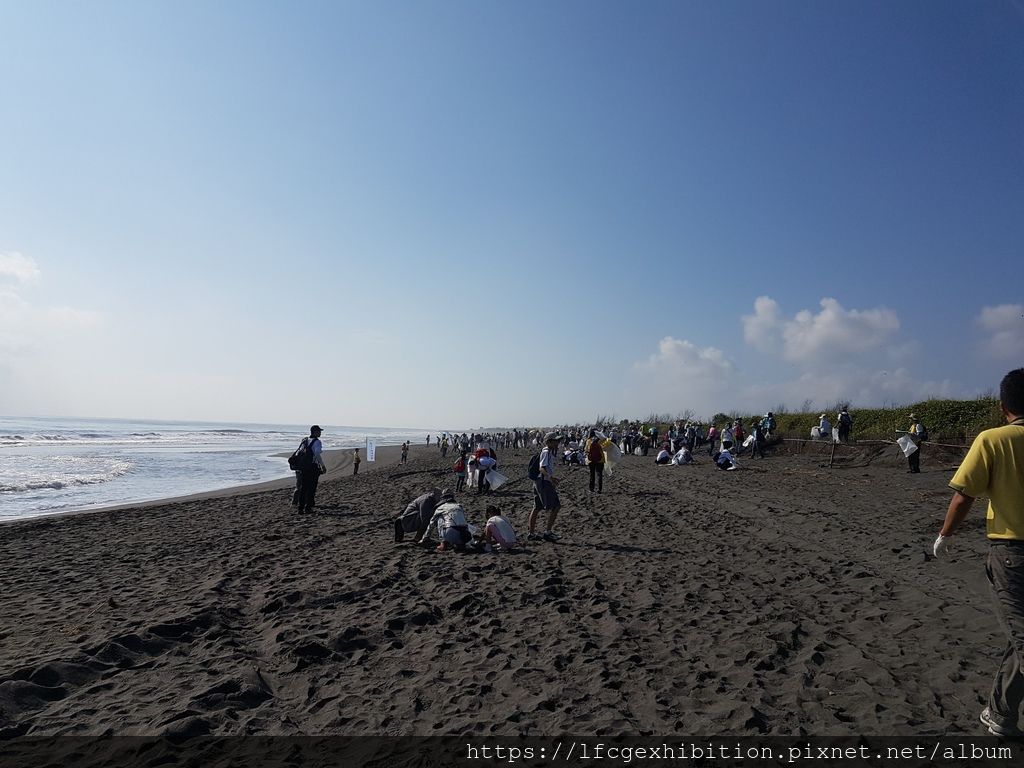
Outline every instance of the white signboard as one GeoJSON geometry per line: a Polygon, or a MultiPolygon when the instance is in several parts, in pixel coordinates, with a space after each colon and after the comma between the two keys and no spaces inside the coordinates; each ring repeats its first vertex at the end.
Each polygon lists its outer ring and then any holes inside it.
{"type": "Polygon", "coordinates": [[[375,452],[376,446],[374,441],[367,438],[366,441],[366,460],[369,462],[375,462],[375,452]]]}

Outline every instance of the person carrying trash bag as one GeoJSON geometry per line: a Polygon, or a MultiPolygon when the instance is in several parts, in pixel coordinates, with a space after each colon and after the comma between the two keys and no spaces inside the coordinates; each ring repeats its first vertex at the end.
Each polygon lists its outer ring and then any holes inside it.
{"type": "Polygon", "coordinates": [[[907,457],[909,466],[908,473],[920,473],[920,449],[922,442],[928,439],[928,433],[925,427],[917,419],[916,415],[912,413],[910,417],[910,427],[904,438],[898,440],[907,457]]]}

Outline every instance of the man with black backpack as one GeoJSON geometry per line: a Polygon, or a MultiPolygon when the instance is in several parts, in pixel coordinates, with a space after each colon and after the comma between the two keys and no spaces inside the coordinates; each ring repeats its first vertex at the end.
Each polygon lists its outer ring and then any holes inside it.
{"type": "Polygon", "coordinates": [[[845,443],[849,442],[849,439],[853,421],[851,416],[848,411],[848,406],[845,406],[837,416],[837,425],[839,433],[839,441],[845,443]]]}
{"type": "Polygon", "coordinates": [[[322,431],[319,425],[313,425],[310,429],[310,435],[301,442],[299,446],[289,459],[289,466],[297,473],[297,485],[296,492],[293,498],[293,504],[297,505],[299,513],[313,512],[315,505],[315,497],[320,475],[326,472],[322,456],[322,444],[320,438],[322,431]]]}

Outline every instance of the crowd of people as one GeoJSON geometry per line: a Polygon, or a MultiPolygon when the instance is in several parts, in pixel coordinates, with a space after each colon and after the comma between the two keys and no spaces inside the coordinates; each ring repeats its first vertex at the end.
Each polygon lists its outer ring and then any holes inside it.
{"type": "MultiPolygon", "coordinates": [[[[656,465],[683,466],[696,463],[695,454],[705,452],[719,470],[739,470],[739,457],[765,458],[765,448],[774,443],[778,427],[775,415],[768,410],[763,417],[751,419],[748,427],[741,418],[704,424],[698,421],[676,420],[662,429],[659,425],[637,422],[590,428],[566,426],[547,433],[537,429],[520,428],[495,432],[442,432],[433,443],[443,459],[452,451],[458,456],[452,465],[456,493],[463,491],[469,483],[480,494],[490,494],[496,475],[498,449],[539,448],[546,468],[531,481],[545,480],[536,489],[537,509],[557,512],[554,465],[590,467],[590,492],[603,493],[604,476],[622,455],[647,456],[654,450],[656,465]],[[555,446],[547,445],[552,434],[558,438],[555,446]]],[[[326,471],[322,456],[319,426],[314,427],[295,453],[310,465],[296,468],[296,486],[292,503],[302,512],[314,510],[317,479],[326,471]]],[[[850,442],[854,421],[846,405],[836,414],[835,425],[824,412],[811,432],[811,439],[850,442]]],[[[920,473],[920,446],[928,437],[927,428],[911,413],[909,427],[900,443],[907,457],[910,473],[920,473]]],[[[539,535],[535,532],[536,513],[531,518],[530,535],[539,539],[553,537],[553,519],[539,535]]],[[[354,449],[352,458],[353,474],[358,474],[360,463],[359,449],[354,449]]],[[[401,465],[408,461],[410,446],[408,440],[401,445],[401,465]]]]}

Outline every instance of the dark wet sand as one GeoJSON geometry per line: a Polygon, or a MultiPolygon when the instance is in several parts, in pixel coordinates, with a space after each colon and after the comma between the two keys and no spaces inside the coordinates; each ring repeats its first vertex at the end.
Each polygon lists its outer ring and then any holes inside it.
{"type": "MultiPolygon", "coordinates": [[[[839,450],[840,464],[829,470],[824,446],[744,463],[741,472],[717,472],[706,458],[692,468],[655,467],[652,458],[628,457],[606,481],[603,495],[588,494],[586,468],[563,469],[561,542],[538,544],[519,554],[455,555],[392,542],[391,521],[405,503],[431,486],[454,485],[449,459],[417,445],[408,466],[397,466],[397,449],[386,449],[374,472],[340,467],[321,484],[318,515],[297,515],[290,506],[290,483],[153,505],[17,523],[0,527],[0,735],[21,734],[478,734],[485,735],[726,733],[808,735],[981,733],[977,720],[1004,642],[990,606],[984,574],[984,505],[978,504],[949,563],[925,560],[949,499],[947,484],[957,457],[925,454],[922,475],[910,476],[893,449],[839,450]]],[[[486,503],[497,503],[524,536],[533,493],[525,477],[528,451],[498,455],[511,483],[486,501],[472,493],[461,496],[471,520],[481,521],[486,503]]]]}

